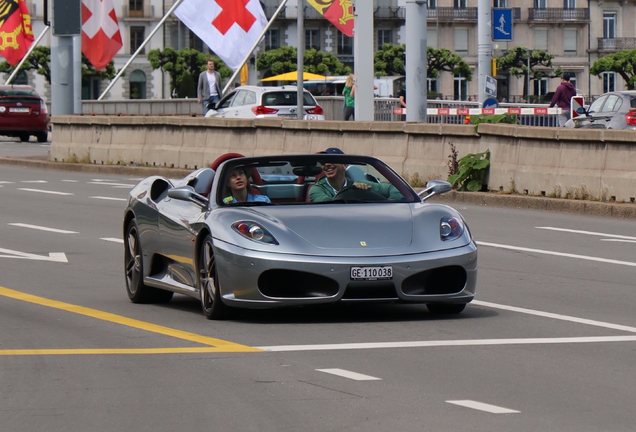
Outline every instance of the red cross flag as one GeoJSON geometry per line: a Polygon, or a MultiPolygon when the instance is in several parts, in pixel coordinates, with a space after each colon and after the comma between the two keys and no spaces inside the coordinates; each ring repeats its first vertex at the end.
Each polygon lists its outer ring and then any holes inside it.
{"type": "Polygon", "coordinates": [[[82,52],[97,70],[101,70],[110,62],[123,45],[118,23],[112,0],[82,0],[81,7],[82,11],[82,52]]]}
{"type": "Polygon", "coordinates": [[[267,25],[267,21],[259,0],[185,0],[175,11],[175,15],[206,44],[217,55],[233,70],[238,69],[243,59],[248,55],[251,48],[267,25]]]}

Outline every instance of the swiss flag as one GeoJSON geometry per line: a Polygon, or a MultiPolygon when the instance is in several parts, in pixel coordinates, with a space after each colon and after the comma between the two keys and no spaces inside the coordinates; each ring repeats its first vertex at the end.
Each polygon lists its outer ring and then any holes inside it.
{"type": "Polygon", "coordinates": [[[263,11],[259,0],[184,0],[180,6],[175,10],[175,15],[193,32],[232,69],[236,71],[268,23],[263,11]]]}
{"type": "Polygon", "coordinates": [[[82,0],[82,52],[97,70],[103,69],[113,58],[123,45],[118,23],[112,0],[82,0]]]}

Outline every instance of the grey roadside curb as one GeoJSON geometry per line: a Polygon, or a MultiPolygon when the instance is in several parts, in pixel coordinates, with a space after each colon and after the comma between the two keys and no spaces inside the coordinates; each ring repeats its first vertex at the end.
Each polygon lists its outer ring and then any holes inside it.
{"type": "MultiPolygon", "coordinates": [[[[462,192],[452,191],[443,195],[435,197],[431,201],[450,203],[549,211],[601,217],[607,217],[627,219],[636,219],[636,204],[630,203],[615,203],[541,197],[485,192],[462,192]]],[[[180,178],[193,171],[189,169],[174,168],[155,166],[151,167],[110,165],[102,165],[71,163],[51,162],[46,155],[22,158],[0,157],[0,164],[76,172],[111,174],[146,177],[153,175],[164,176],[170,178],[180,178]]]]}

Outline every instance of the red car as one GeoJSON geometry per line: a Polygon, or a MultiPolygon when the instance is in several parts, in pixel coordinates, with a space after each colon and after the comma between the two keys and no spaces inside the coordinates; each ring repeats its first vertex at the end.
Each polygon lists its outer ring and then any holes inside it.
{"type": "Polygon", "coordinates": [[[38,142],[46,142],[48,137],[49,125],[50,117],[45,103],[33,87],[25,85],[0,85],[0,135],[15,137],[19,137],[22,142],[27,142],[32,134],[37,138],[38,142]]]}

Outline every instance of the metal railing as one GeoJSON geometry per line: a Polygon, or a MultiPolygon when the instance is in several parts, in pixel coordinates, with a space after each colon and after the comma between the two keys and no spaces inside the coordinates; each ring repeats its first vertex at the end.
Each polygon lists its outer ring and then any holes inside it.
{"type": "Polygon", "coordinates": [[[590,20],[589,11],[587,8],[574,8],[570,9],[560,8],[529,8],[529,20],[532,21],[560,22],[565,21],[576,21],[585,22],[590,20]]]}
{"type": "Polygon", "coordinates": [[[435,20],[445,22],[458,20],[477,21],[477,7],[465,8],[443,7],[437,7],[439,8],[427,9],[427,20],[435,20]]]}
{"type": "Polygon", "coordinates": [[[142,10],[131,10],[128,5],[122,5],[122,19],[137,18],[155,18],[155,9],[154,5],[144,4],[142,10]]]}
{"type": "Polygon", "coordinates": [[[374,18],[379,19],[394,19],[405,20],[405,7],[377,7],[374,12],[374,18]]]}
{"type": "Polygon", "coordinates": [[[618,51],[632,49],[636,49],[636,38],[631,37],[627,38],[598,38],[598,49],[601,51],[618,51]]]}

